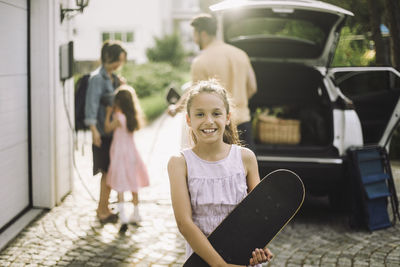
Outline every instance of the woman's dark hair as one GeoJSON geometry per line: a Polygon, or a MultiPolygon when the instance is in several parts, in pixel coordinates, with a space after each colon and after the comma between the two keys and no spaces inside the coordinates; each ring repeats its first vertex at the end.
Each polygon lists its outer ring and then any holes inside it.
{"type": "MultiPolygon", "coordinates": [[[[231,110],[232,104],[231,106],[230,100],[226,91],[222,85],[218,81],[214,79],[210,79],[208,80],[204,80],[197,83],[193,85],[193,86],[190,90],[186,100],[186,108],[188,116],[190,117],[190,109],[192,105],[193,99],[198,95],[202,93],[207,93],[214,94],[219,97],[224,103],[227,115],[231,110]]],[[[223,134],[223,139],[224,143],[241,145],[241,140],[240,142],[236,124],[231,120],[229,124],[225,126],[225,130],[223,134]]],[[[191,135],[192,139],[195,144],[197,143],[197,139],[192,130],[191,135]]]]}
{"type": "Polygon", "coordinates": [[[133,88],[127,85],[121,85],[117,90],[114,102],[122,111],[126,118],[128,131],[132,132],[139,129],[142,125],[142,119],[141,112],[138,100],[135,92],[133,88]]]}
{"type": "Polygon", "coordinates": [[[190,25],[194,27],[194,29],[198,32],[204,31],[208,34],[212,36],[215,36],[217,31],[217,22],[214,16],[213,16],[209,14],[201,14],[193,18],[190,25]]]}
{"type": "Polygon", "coordinates": [[[127,52],[126,51],[122,46],[120,42],[116,41],[106,40],[103,44],[101,51],[101,62],[104,63],[112,63],[120,60],[120,54],[123,53],[127,56],[127,52]]]}

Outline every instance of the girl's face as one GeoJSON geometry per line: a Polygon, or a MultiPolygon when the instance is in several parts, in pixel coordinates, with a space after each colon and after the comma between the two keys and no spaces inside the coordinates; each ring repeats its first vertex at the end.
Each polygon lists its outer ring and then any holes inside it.
{"type": "Polygon", "coordinates": [[[192,129],[196,137],[198,142],[208,143],[212,143],[223,140],[223,134],[225,130],[225,126],[230,124],[230,112],[228,115],[223,101],[220,96],[214,93],[210,93],[202,92],[195,96],[192,100],[191,106],[189,110],[189,115],[187,115],[187,123],[192,129]]]}

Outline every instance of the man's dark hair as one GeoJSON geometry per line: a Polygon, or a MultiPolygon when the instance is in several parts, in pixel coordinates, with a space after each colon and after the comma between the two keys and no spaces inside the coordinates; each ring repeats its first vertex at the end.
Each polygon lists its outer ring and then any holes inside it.
{"type": "Polygon", "coordinates": [[[201,14],[197,16],[192,20],[190,25],[194,27],[197,32],[205,31],[208,34],[214,36],[216,35],[217,27],[217,22],[215,17],[209,14],[201,14]]]}

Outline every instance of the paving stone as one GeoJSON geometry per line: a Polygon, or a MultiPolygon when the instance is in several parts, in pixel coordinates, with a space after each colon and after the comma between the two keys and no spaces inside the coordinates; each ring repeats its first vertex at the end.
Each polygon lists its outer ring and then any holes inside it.
{"type": "Polygon", "coordinates": [[[90,262],[86,262],[85,266],[90,266],[94,267],[101,266],[101,263],[99,262],[94,262],[88,261],[90,262]]]}

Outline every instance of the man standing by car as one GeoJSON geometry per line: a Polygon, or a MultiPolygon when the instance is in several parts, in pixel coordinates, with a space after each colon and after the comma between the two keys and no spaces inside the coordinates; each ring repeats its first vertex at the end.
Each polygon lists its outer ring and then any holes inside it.
{"type": "MultiPolygon", "coordinates": [[[[226,89],[232,98],[236,111],[232,118],[238,126],[241,141],[250,149],[254,150],[254,142],[253,138],[250,111],[248,107],[248,99],[256,93],[257,88],[255,75],[248,56],[245,52],[216,38],[217,24],[216,18],[208,14],[202,14],[197,16],[192,20],[191,25],[194,29],[194,40],[202,52],[192,61],[191,69],[192,83],[202,80],[207,80],[211,78],[217,79],[226,89]]],[[[184,94],[176,105],[169,106],[169,114],[173,116],[181,109],[186,95],[184,94]]]]}

